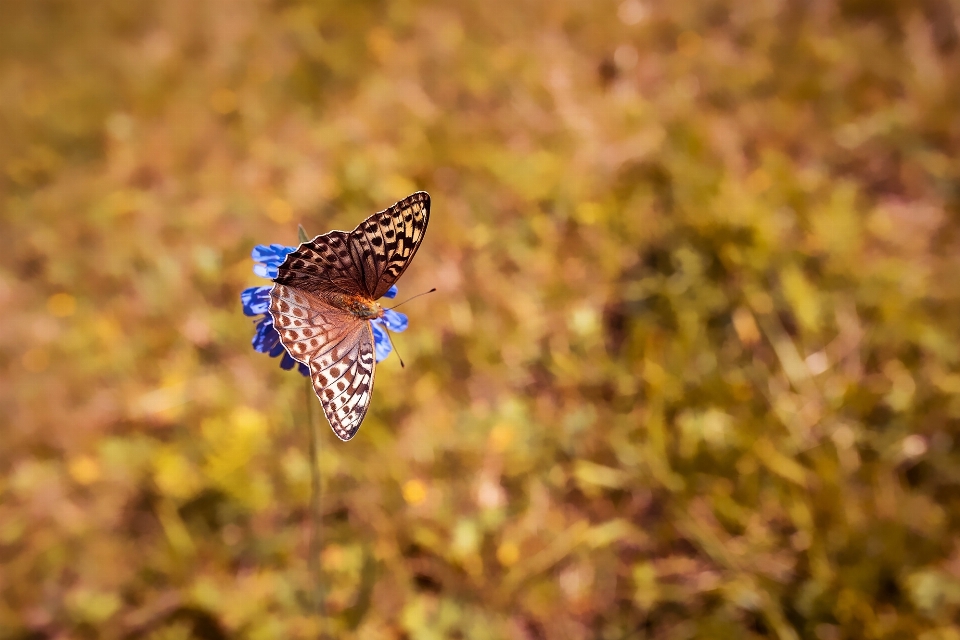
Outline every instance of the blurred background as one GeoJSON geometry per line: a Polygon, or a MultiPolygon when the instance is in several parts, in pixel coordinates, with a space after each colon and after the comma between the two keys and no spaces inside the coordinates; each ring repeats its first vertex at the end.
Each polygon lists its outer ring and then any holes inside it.
{"type": "Polygon", "coordinates": [[[960,640],[960,46],[959,0],[861,0],[387,1],[7,0],[0,23],[0,516],[0,639],[147,638],[151,640],[317,638],[315,560],[321,564],[329,635],[367,639],[886,638],[960,640]],[[250,348],[254,322],[241,313],[239,292],[258,283],[249,252],[258,243],[296,244],[298,222],[312,234],[347,228],[419,188],[432,193],[434,214],[422,249],[400,283],[400,299],[436,286],[439,292],[405,306],[411,328],[394,337],[407,368],[393,357],[379,366],[371,411],[355,440],[343,444],[331,433],[300,376],[250,348]],[[310,557],[310,420],[319,425],[322,527],[318,557],[310,557]]]}

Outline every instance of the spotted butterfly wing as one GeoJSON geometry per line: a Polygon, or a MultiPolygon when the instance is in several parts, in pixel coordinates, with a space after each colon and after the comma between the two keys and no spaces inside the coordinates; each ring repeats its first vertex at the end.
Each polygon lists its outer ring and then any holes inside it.
{"type": "Polygon", "coordinates": [[[399,202],[388,209],[372,215],[351,233],[352,246],[357,248],[353,254],[358,261],[362,275],[362,284],[373,301],[382,297],[406,270],[420,246],[429,219],[430,199],[426,192],[418,192],[399,202]]]}
{"type": "Polygon", "coordinates": [[[368,316],[358,315],[356,305],[373,305],[402,275],[419,248],[429,219],[430,199],[426,192],[418,192],[371,216],[351,232],[332,231],[303,244],[287,256],[279,268],[271,294],[270,311],[283,345],[292,357],[308,366],[314,388],[334,433],[345,442],[355,435],[369,407],[375,372],[374,340],[368,316]]]}
{"type": "Polygon", "coordinates": [[[304,289],[297,289],[276,283],[271,291],[271,313],[282,343],[290,355],[308,366],[313,386],[335,434],[343,440],[349,440],[355,435],[367,411],[375,373],[374,342],[370,323],[325,302],[323,296],[304,289]]]}

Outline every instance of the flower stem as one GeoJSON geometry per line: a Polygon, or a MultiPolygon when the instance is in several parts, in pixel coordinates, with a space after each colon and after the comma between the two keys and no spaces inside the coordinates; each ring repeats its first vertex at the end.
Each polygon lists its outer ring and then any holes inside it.
{"type": "Polygon", "coordinates": [[[319,558],[322,548],[320,535],[322,522],[321,489],[319,466],[319,439],[316,409],[317,402],[311,380],[307,378],[307,407],[309,438],[309,447],[311,482],[310,523],[308,553],[308,567],[311,577],[315,582],[315,587],[312,591],[310,599],[310,610],[319,617],[320,627],[320,637],[324,637],[323,632],[323,626],[325,610],[323,583],[319,558]]]}

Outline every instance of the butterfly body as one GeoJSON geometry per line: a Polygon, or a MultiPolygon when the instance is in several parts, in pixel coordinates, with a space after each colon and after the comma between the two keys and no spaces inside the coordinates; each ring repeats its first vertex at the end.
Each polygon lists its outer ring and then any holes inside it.
{"type": "Polygon", "coordinates": [[[354,296],[336,293],[330,296],[331,305],[348,312],[360,319],[369,320],[379,318],[383,316],[384,312],[383,308],[377,302],[361,296],[354,296]]]}
{"type": "Polygon", "coordinates": [[[371,321],[384,317],[384,310],[377,301],[401,276],[420,246],[429,220],[430,198],[426,192],[418,192],[369,217],[351,232],[331,231],[302,244],[283,260],[270,293],[270,313],[282,343],[289,355],[309,368],[314,389],[335,434],[344,441],[355,435],[369,407],[375,371],[374,339],[371,321]]]}

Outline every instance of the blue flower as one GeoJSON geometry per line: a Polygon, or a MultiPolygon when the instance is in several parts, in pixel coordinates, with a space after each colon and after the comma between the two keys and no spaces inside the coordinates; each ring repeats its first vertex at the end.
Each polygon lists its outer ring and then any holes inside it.
{"type": "Polygon", "coordinates": [[[287,353],[280,340],[280,336],[274,327],[272,317],[268,312],[270,285],[245,289],[241,294],[241,299],[245,315],[252,316],[262,315],[256,326],[256,330],[252,343],[254,349],[261,353],[265,353],[272,357],[283,356],[280,363],[281,368],[289,370],[296,366],[302,375],[309,376],[309,370],[307,366],[295,360],[287,353]]]}
{"type": "MultiPolygon", "coordinates": [[[[383,317],[371,320],[374,337],[375,356],[378,363],[388,357],[393,348],[386,331],[400,332],[405,331],[408,325],[408,319],[405,314],[385,308],[383,317]]],[[[395,298],[397,294],[397,288],[394,284],[383,296],[387,298],[395,298]]]]}
{"type": "MultiPolygon", "coordinates": [[[[280,367],[288,371],[296,366],[302,375],[309,376],[309,368],[291,357],[286,351],[274,326],[272,317],[269,312],[271,286],[249,287],[240,293],[244,315],[254,317],[261,316],[252,342],[253,348],[272,357],[282,356],[280,367]]],[[[405,314],[386,309],[382,318],[370,320],[374,336],[376,361],[379,362],[388,357],[393,349],[386,331],[402,332],[408,327],[408,319],[405,314]]],[[[252,252],[252,257],[256,263],[254,267],[254,273],[262,278],[273,279],[278,275],[278,269],[287,255],[297,248],[276,244],[255,246],[252,252]]],[[[392,286],[383,296],[387,298],[395,298],[397,294],[397,286],[392,286]]]]}
{"type": "Polygon", "coordinates": [[[252,257],[255,262],[260,263],[254,266],[254,273],[260,277],[272,280],[277,277],[279,268],[288,253],[295,251],[296,247],[290,247],[278,244],[272,244],[270,245],[259,245],[255,246],[252,252],[252,257]]]}

